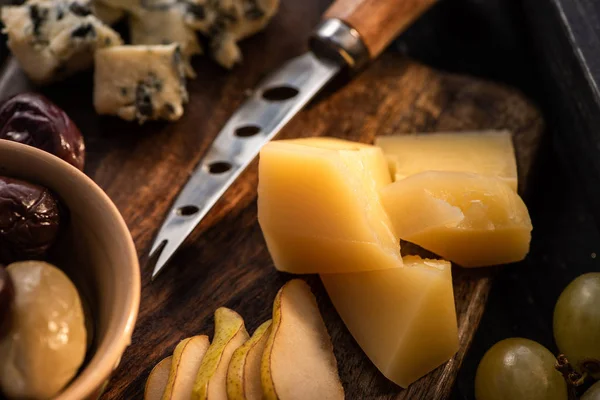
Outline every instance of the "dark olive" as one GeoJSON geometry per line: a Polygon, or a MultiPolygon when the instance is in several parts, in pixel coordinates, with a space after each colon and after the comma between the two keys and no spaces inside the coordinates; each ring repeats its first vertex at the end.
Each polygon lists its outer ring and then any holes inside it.
{"type": "Polygon", "coordinates": [[[5,101],[0,108],[0,138],[18,142],[42,149],[57,156],[83,171],[85,155],[85,146],[81,132],[64,111],[42,95],[31,93],[23,93],[12,97],[5,101]]]}
{"type": "Polygon", "coordinates": [[[54,195],[46,188],[11,178],[0,177],[0,263],[8,264],[15,261],[35,259],[42,258],[55,242],[59,232],[61,216],[58,202],[54,195]]]}
{"type": "Polygon", "coordinates": [[[10,276],[4,267],[0,266],[0,336],[2,335],[6,327],[8,322],[9,312],[15,295],[14,288],[12,280],[10,276]]]}

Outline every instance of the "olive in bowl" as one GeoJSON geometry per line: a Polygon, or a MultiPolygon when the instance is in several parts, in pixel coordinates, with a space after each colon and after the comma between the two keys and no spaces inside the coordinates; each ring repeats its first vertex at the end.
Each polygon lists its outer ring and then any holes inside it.
{"type": "MultiPolygon", "coordinates": [[[[123,353],[130,342],[139,307],[141,286],[138,258],[131,236],[124,221],[116,208],[105,193],[88,177],[62,160],[42,150],[8,140],[0,140],[0,176],[5,176],[43,186],[56,195],[68,212],[69,218],[61,227],[61,233],[51,248],[47,260],[59,268],[72,282],[80,295],[86,323],[91,323],[86,335],[94,339],[87,345],[85,361],[75,377],[52,399],[59,400],[97,399],[111,374],[118,365],[123,353]]],[[[18,280],[15,299],[20,299],[18,280]]]]}
{"type": "Polygon", "coordinates": [[[39,259],[43,257],[56,241],[60,229],[61,213],[58,201],[52,192],[44,187],[17,179],[0,176],[0,264],[7,264],[20,260],[39,259]]]}
{"type": "Polygon", "coordinates": [[[79,169],[83,170],[85,159],[85,146],[82,134],[76,125],[64,111],[44,96],[34,93],[22,93],[14,96],[5,101],[0,107],[0,139],[10,140],[28,145],[44,150],[57,156],[79,169]]]}
{"type": "Polygon", "coordinates": [[[87,347],[87,330],[81,298],[77,289],[65,273],[51,264],[41,261],[25,261],[13,263],[6,268],[14,288],[14,298],[7,317],[8,327],[0,338],[0,390],[10,399],[50,399],[60,392],[77,373],[85,358],[87,347]]]}
{"type": "Polygon", "coordinates": [[[5,269],[0,265],[0,339],[6,331],[8,324],[9,313],[12,303],[14,300],[14,289],[11,277],[5,269]]]}

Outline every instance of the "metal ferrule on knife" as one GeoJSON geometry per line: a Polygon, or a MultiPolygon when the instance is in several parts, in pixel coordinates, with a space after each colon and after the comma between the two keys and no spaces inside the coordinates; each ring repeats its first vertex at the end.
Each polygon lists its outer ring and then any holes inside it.
{"type": "Polygon", "coordinates": [[[353,28],[341,20],[336,18],[330,18],[321,22],[314,31],[310,39],[310,46],[312,51],[319,57],[326,57],[344,63],[352,69],[359,69],[366,65],[369,60],[369,52],[358,31],[353,28]]]}

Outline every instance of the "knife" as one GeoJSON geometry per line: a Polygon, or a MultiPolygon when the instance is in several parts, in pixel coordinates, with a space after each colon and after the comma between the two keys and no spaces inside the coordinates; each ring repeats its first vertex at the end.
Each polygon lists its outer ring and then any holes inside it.
{"type": "Polygon", "coordinates": [[[312,33],[310,40],[310,51],[289,61],[276,71],[259,83],[252,94],[233,115],[225,125],[175,200],[162,225],[151,248],[149,257],[156,260],[152,280],[162,271],[178,248],[235,180],[258,154],[263,145],[270,141],[341,69],[360,70],[368,61],[377,57],[393,39],[431,6],[437,0],[337,0],[326,11],[321,22],[312,33]]]}

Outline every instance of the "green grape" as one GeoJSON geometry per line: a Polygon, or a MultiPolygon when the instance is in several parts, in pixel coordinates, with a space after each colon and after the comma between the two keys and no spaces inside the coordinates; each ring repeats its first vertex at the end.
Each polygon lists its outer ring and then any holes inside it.
{"type": "Polygon", "coordinates": [[[598,381],[587,390],[581,398],[581,400],[599,400],[600,398],[600,381],[598,381]]]}
{"type": "Polygon", "coordinates": [[[567,388],[564,378],[554,367],[556,359],[551,352],[537,342],[521,338],[510,338],[498,342],[486,352],[477,369],[475,381],[475,399],[480,400],[564,400],[568,399],[567,388]]]}
{"type": "Polygon", "coordinates": [[[582,372],[586,371],[596,378],[600,378],[600,273],[589,273],[580,276],[570,283],[561,294],[557,302],[554,310],[553,327],[555,340],[560,352],[564,354],[572,365],[578,370],[582,372]]]}

